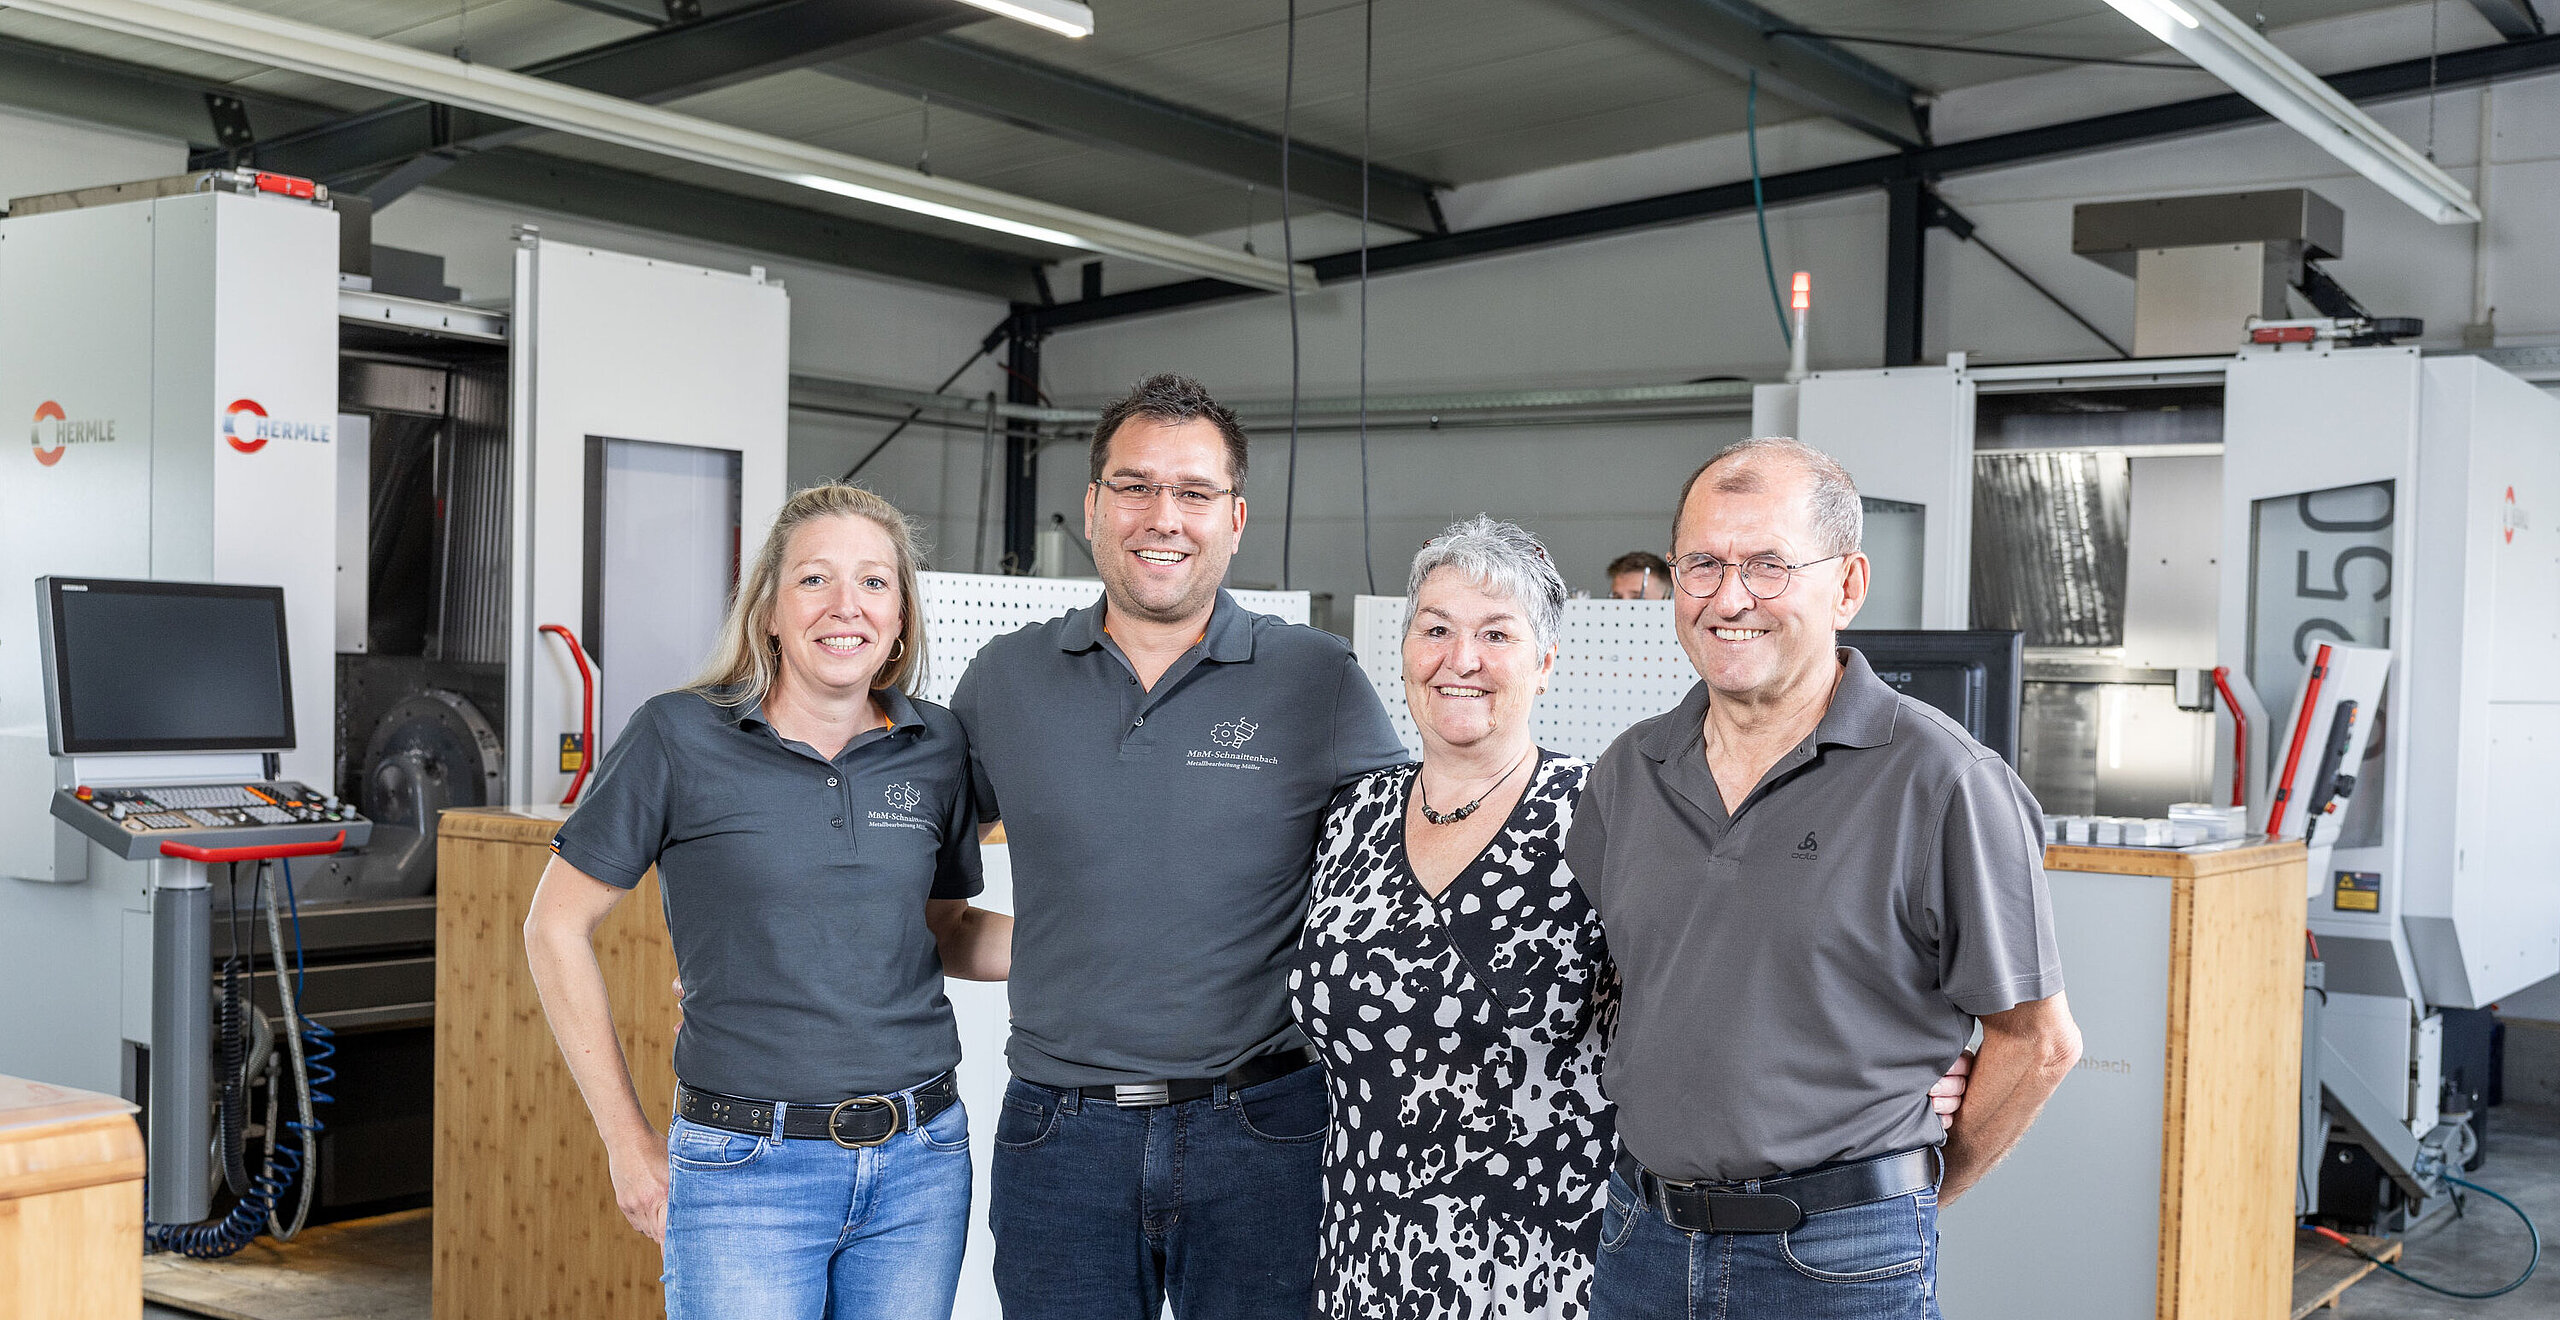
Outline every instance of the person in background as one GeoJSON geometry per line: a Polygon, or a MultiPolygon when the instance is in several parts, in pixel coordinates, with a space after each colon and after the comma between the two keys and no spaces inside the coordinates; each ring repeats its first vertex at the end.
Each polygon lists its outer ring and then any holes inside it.
{"type": "Polygon", "coordinates": [[[1961,1196],[2012,1147],[2078,1058],[2080,1042],[2062,993],[2037,804],[2007,764],[1934,709],[1887,688],[1836,634],[1855,617],[1869,586],[1857,488],[1836,460],[1792,439],[1749,439],[1722,450],[1690,478],[1672,527],[1676,633],[1702,680],[1676,710],[1633,725],[1594,764],[1564,854],[1600,915],[1622,983],[1620,1018],[1605,1072],[1620,1135],[1591,1296],[1598,1320],[1732,1314],[1839,1320],[1936,1316],[1937,1209],[1961,1196]],[[1983,1037],[1961,1120],[1945,1130],[1920,1097],[1980,1024],[1983,1037]]]}
{"type": "Polygon", "coordinates": [[[1168,1301],[1178,1320],[1305,1320],[1314,1270],[1328,1106],[1325,1083],[1291,1017],[1285,980],[1306,908],[1310,865],[1328,801],[1350,779],[1409,758],[1370,684],[1341,638],[1245,610],[1220,587],[1246,524],[1247,438],[1233,414],[1188,378],[1163,374],[1105,409],[1093,435],[1084,515],[1105,599],[987,643],[962,676],[951,703],[968,730],[981,817],[1006,821],[1020,933],[1011,986],[1010,1082],[995,1135],[990,1208],[995,1282],[1008,1320],[1155,1320],[1168,1301]]]}
{"type": "MultiPolygon", "coordinates": [[[[1318,1317],[1433,1317],[1439,1320],[1577,1320],[1585,1314],[1614,1137],[1613,1113],[1600,1088],[1603,1053],[1620,1004],[1600,921],[1561,854],[1589,763],[1537,748],[1531,720],[1554,667],[1566,590],[1544,547],[1520,526],[1482,516],[1454,525],[1424,545],[1411,564],[1402,663],[1405,696],[1423,744],[1422,761],[1371,772],[1337,795],[1317,851],[1311,908],[1289,976],[1292,1006],[1328,1071],[1334,1100],[1315,1295],[1318,1317]]],[[[1963,1065],[1930,1089],[1938,1113],[1954,1113],[1964,1087],[1963,1065]]]]}
{"type": "Polygon", "coordinates": [[[1667,563],[1661,556],[1648,551],[1634,551],[1620,556],[1609,564],[1610,598],[1620,600],[1666,600],[1671,594],[1671,574],[1667,563]]]}
{"type": "Polygon", "coordinates": [[[614,742],[584,800],[559,830],[524,927],[528,955],[545,1013],[604,1142],[619,1205],[634,1227],[663,1243],[665,1302],[671,1320],[735,1316],[800,1320],[948,1320],[966,1239],[971,1183],[967,1120],[952,1074],[961,1047],[942,978],[1004,979],[1012,919],[968,905],[982,885],[963,730],[951,712],[908,695],[925,671],[915,545],[908,520],[881,497],[853,486],[822,485],[798,492],[781,510],[736,595],[705,673],[691,687],[650,698],[614,742]],[[644,1115],[616,1035],[593,932],[653,865],[678,963],[684,1020],[675,1045],[675,1118],[663,1138],[644,1115]]]}

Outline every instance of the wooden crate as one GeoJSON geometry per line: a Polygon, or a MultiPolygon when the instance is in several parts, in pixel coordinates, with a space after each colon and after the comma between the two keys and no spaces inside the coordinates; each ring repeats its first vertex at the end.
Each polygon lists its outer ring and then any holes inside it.
{"type": "Polygon", "coordinates": [[[71,1320],[127,1320],[141,1310],[144,1147],[129,1104],[117,1098],[0,1076],[0,1316],[71,1320]]]}
{"type": "MultiPolygon", "coordinates": [[[[523,949],[521,928],[561,813],[494,808],[448,811],[439,830],[433,1286],[435,1320],[529,1320],[661,1314],[660,1249],[628,1225],[615,1203],[604,1148],[543,1017],[523,949]]],[[[653,869],[598,930],[596,945],[613,1001],[619,1038],[644,1108],[663,1131],[673,1097],[672,1051],[680,1014],[669,985],[677,973],[653,869]]]]}

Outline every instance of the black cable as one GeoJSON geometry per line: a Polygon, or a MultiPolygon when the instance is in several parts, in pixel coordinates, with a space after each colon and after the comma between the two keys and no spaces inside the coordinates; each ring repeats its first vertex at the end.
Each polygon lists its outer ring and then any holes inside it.
{"type": "Polygon", "coordinates": [[[1284,75],[1284,100],[1281,133],[1281,216],[1283,235],[1287,309],[1290,331],[1290,421],[1288,465],[1284,495],[1283,545],[1281,588],[1286,591],[1290,587],[1294,516],[1295,477],[1298,457],[1301,374],[1301,341],[1292,226],[1291,179],[1292,126],[1297,18],[1296,0],[1286,0],[1284,75]]]}
{"type": "Polygon", "coordinates": [[[2002,48],[1978,47],[1936,42],[1813,31],[1809,29],[1780,27],[1765,30],[1765,35],[1771,37],[1793,37],[1834,43],[1875,45],[1973,55],[2067,63],[2157,69],[2187,72],[2198,71],[2195,65],[2164,63],[2142,60],[2071,55],[2002,48]]]}
{"type": "MultiPolygon", "coordinates": [[[[920,405],[914,409],[840,477],[840,481],[849,482],[915,421],[925,409],[920,405]]],[[[1010,318],[982,341],[976,352],[940,383],[933,391],[937,394],[948,389],[958,378],[991,352],[1004,337],[1011,324],[1010,318]]]]}
{"type": "Polygon", "coordinates": [[[1762,173],[1760,169],[1756,127],[1757,73],[1755,69],[1749,76],[1746,106],[1746,131],[1755,217],[1772,306],[1780,327],[1783,341],[1793,350],[1792,328],[1776,282],[1766,222],[1766,210],[1762,173]]]}
{"type": "Polygon", "coordinates": [[[1361,153],[1362,185],[1359,250],[1359,432],[1363,566],[1369,594],[1378,595],[1373,561],[1367,396],[1368,376],[1368,309],[1371,194],[1370,190],[1372,102],[1374,58],[1374,0],[1364,0],[1363,120],[1361,153]]]}
{"type": "Polygon", "coordinates": [[[2541,1243],[2536,1226],[2523,1209],[2507,1197],[2488,1188],[2458,1177],[2448,1176],[2446,1182],[2484,1194],[2506,1206],[2515,1213],[2527,1231],[2531,1247],[2529,1259],[2522,1273],[2503,1286],[2487,1291],[2468,1291],[2452,1289],[2418,1278],[2399,1267],[2365,1251],[2343,1235],[2322,1228],[2314,1230],[2379,1268],[2409,1283],[2440,1295],[2467,1300],[2484,1300],[2506,1295],[2523,1286],[2534,1274],[2538,1266],[2541,1243]]]}
{"type": "Polygon", "coordinates": [[[238,937],[237,862],[226,867],[225,931],[229,944],[220,971],[220,992],[217,1015],[217,1055],[222,1073],[217,1089],[216,1116],[216,1143],[226,1187],[234,1197],[246,1197],[253,1185],[246,1163],[246,1100],[244,1078],[248,1005],[243,1002],[240,974],[240,947],[238,937]]]}

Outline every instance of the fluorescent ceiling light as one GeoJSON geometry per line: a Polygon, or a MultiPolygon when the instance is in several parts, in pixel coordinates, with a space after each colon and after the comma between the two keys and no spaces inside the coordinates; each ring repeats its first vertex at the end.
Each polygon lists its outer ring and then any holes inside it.
{"type": "Polygon", "coordinates": [[[1072,38],[1082,38],[1091,35],[1095,29],[1092,11],[1087,5],[1069,0],[962,0],[967,4],[1072,38]]]}
{"type": "Polygon", "coordinates": [[[10,8],[524,122],[551,130],[768,179],[1014,236],[1116,256],[1268,290],[1315,287],[1313,269],[1246,254],[1153,228],[917,172],[788,139],[321,27],[201,0],[8,0],[10,8]]]}
{"type": "Polygon", "coordinates": [[[2472,192],[2213,0],[2107,0],[2108,4],[2318,146],[2438,224],[2477,223],[2482,216],[2472,192]]]}

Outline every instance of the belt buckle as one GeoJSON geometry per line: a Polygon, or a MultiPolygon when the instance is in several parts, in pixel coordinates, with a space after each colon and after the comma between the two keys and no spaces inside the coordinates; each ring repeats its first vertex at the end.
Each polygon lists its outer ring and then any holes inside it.
{"type": "Polygon", "coordinates": [[[1117,1085],[1113,1087],[1114,1104],[1121,1108],[1136,1108],[1160,1106],[1170,1103],[1170,1083],[1160,1081],[1150,1083],[1117,1085]]]}
{"type": "Polygon", "coordinates": [[[900,1130],[902,1116],[894,1098],[883,1096],[865,1096],[851,1098],[838,1103],[830,1112],[827,1123],[828,1136],[839,1146],[846,1149],[859,1149],[875,1147],[884,1143],[900,1130]],[[877,1138],[868,1140],[847,1140],[840,1134],[838,1123],[848,1108],[862,1105],[878,1105],[889,1109],[892,1121],[888,1129],[877,1138]]]}

